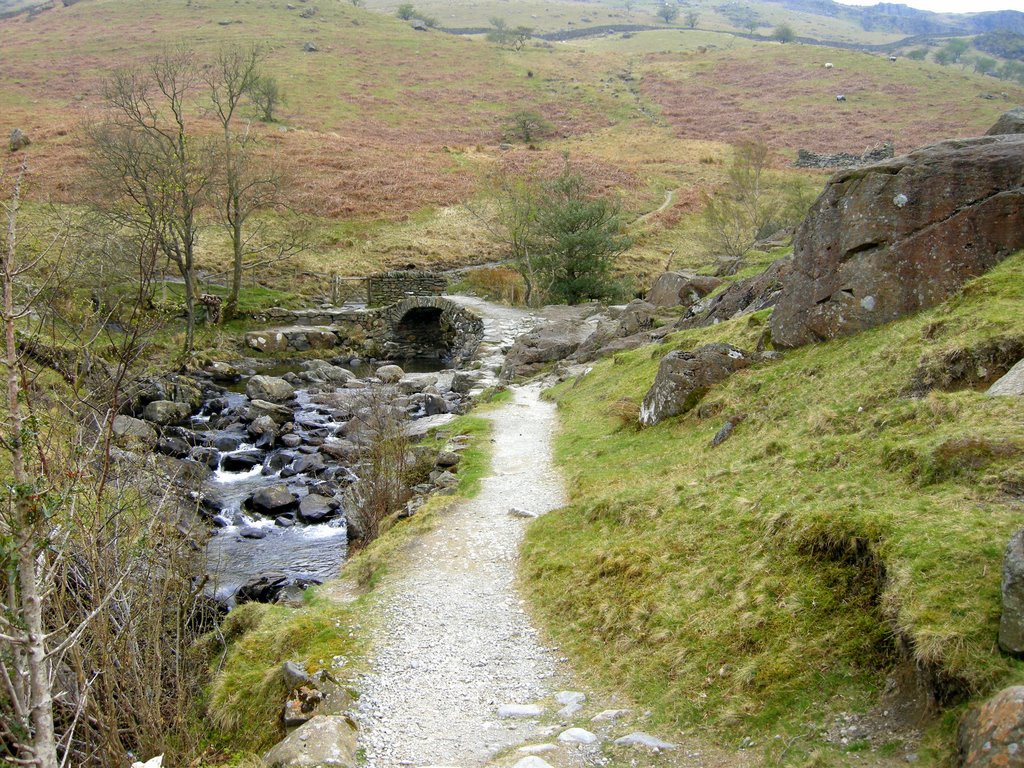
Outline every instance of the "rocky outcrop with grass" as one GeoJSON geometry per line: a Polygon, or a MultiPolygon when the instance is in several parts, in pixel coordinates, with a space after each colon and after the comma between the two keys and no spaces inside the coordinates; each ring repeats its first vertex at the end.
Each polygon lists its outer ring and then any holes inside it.
{"type": "Polygon", "coordinates": [[[644,398],[640,410],[639,419],[642,426],[652,426],[667,418],[683,413],[692,408],[711,387],[751,364],[753,358],[749,353],[728,344],[717,343],[704,346],[692,351],[672,351],[662,359],[655,381],[644,398]]]}
{"type": "Polygon", "coordinates": [[[782,292],[771,320],[772,340],[778,346],[793,347],[855,333],[935,305],[959,290],[966,280],[982,274],[1024,245],[1024,229],[1019,225],[1024,211],[1024,135],[1004,135],[942,142],[898,158],[833,176],[795,235],[793,268],[783,281],[782,292]]]}

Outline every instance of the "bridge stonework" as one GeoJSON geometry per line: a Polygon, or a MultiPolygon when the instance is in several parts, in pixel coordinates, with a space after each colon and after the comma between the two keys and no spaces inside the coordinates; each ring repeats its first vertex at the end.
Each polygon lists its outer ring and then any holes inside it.
{"type": "Polygon", "coordinates": [[[272,310],[255,319],[278,325],[274,328],[246,333],[245,343],[248,348],[267,353],[303,352],[312,349],[332,350],[336,354],[363,357],[402,359],[416,357],[441,358],[454,368],[469,361],[480,345],[483,335],[483,320],[475,313],[442,296],[411,296],[384,307],[365,309],[272,310]]]}

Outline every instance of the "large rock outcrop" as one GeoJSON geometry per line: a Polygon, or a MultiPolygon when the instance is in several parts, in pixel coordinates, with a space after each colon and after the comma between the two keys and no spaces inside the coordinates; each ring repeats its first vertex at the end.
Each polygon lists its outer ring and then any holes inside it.
{"type": "Polygon", "coordinates": [[[778,346],[792,347],[854,333],[940,303],[959,289],[966,280],[981,274],[1024,245],[1024,135],[1002,135],[938,143],[895,159],[834,175],[795,234],[793,266],[785,279],[771,322],[772,341],[778,346]]]}
{"type": "Polygon", "coordinates": [[[983,704],[966,715],[960,726],[957,739],[961,766],[965,768],[1010,768],[1024,764],[1024,749],[1021,745],[1024,740],[1024,686],[1012,686],[1001,691],[983,704]]]}
{"type": "Polygon", "coordinates": [[[685,271],[663,273],[656,278],[646,298],[647,302],[658,307],[690,306],[704,297],[721,284],[722,280],[716,277],[699,275],[695,272],[685,271]]]}
{"type": "Polygon", "coordinates": [[[727,344],[717,343],[703,346],[691,351],[672,351],[662,359],[654,383],[643,399],[640,411],[640,423],[644,426],[651,426],[667,418],[681,414],[692,408],[710,388],[732,375],[735,371],[748,367],[753,361],[749,353],[727,344]]]}
{"type": "Polygon", "coordinates": [[[792,265],[792,257],[785,257],[774,262],[761,274],[735,282],[722,292],[691,307],[690,312],[677,322],[676,328],[704,327],[775,306],[781,293],[783,283],[792,265]]]}
{"type": "Polygon", "coordinates": [[[999,646],[1005,652],[1019,658],[1024,656],[1024,529],[1016,532],[1011,538],[1005,551],[1001,586],[1002,608],[998,637],[999,646]]]}
{"type": "Polygon", "coordinates": [[[986,135],[1024,134],[1024,107],[1016,107],[1003,114],[991,128],[987,131],[986,135]]]}

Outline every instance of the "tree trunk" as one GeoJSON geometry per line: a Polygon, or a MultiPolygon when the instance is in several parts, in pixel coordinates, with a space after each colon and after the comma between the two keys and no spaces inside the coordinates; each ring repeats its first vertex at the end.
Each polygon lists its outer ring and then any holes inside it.
{"type": "Polygon", "coordinates": [[[243,224],[240,210],[241,204],[237,194],[233,194],[231,204],[232,211],[229,215],[229,220],[231,224],[233,245],[233,265],[232,281],[229,294],[224,313],[225,319],[234,319],[237,315],[237,309],[242,279],[243,265],[243,224]]]}
{"type": "Polygon", "coordinates": [[[16,257],[17,213],[19,204],[21,177],[16,181],[8,213],[7,242],[3,262],[3,310],[8,406],[7,435],[14,486],[14,511],[12,524],[16,550],[21,619],[24,623],[24,643],[16,657],[17,673],[28,678],[28,710],[32,726],[31,749],[38,768],[58,768],[55,729],[40,584],[41,575],[37,549],[41,537],[38,529],[44,512],[36,506],[36,494],[25,460],[25,438],[28,433],[27,417],[19,400],[21,392],[20,363],[15,334],[14,281],[17,272],[16,257]]]}

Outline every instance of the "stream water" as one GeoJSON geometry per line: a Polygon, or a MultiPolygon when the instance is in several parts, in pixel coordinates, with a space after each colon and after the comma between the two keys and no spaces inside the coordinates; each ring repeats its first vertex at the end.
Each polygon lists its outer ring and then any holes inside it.
{"type": "MultiPolygon", "coordinates": [[[[252,434],[251,401],[244,393],[249,376],[229,386],[221,397],[209,398],[191,424],[198,445],[211,470],[200,491],[201,506],[216,526],[207,546],[210,594],[229,606],[240,600],[272,598],[333,577],[346,556],[349,541],[343,491],[355,481],[355,447],[347,436],[346,426],[359,402],[360,383],[374,371],[367,365],[346,368],[361,378],[336,386],[303,382],[303,369],[293,365],[261,370],[259,374],[283,377],[295,386],[295,397],[281,404],[292,410],[292,427],[272,440],[252,434]],[[257,503],[260,493],[277,492],[284,500],[271,506],[257,503]]],[[[436,360],[402,361],[401,366],[408,373],[395,393],[395,403],[414,421],[436,419],[457,408],[459,396],[445,389],[451,378],[436,360]]]]}

